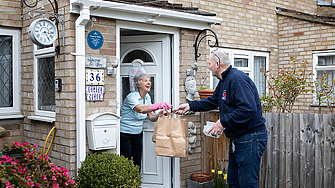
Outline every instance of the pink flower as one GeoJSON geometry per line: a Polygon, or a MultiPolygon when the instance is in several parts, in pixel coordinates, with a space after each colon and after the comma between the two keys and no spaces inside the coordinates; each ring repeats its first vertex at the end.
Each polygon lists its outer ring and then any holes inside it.
{"type": "Polygon", "coordinates": [[[39,187],[40,187],[40,184],[38,182],[36,186],[39,187]]]}
{"type": "Polygon", "coordinates": [[[29,176],[28,176],[25,178],[29,181],[31,181],[31,177],[29,176]]]}
{"type": "Polygon", "coordinates": [[[11,186],[6,186],[6,188],[14,188],[11,186]]]}
{"type": "Polygon", "coordinates": [[[36,143],[35,145],[34,143],[33,147],[37,147],[36,143]]]}
{"type": "Polygon", "coordinates": [[[66,187],[68,184],[66,181],[65,183],[66,187]]]}
{"type": "Polygon", "coordinates": [[[11,184],[7,181],[6,180],[6,185],[9,186],[11,184]]]}
{"type": "Polygon", "coordinates": [[[43,180],[47,180],[46,176],[44,174],[42,177],[43,180]]]}
{"type": "Polygon", "coordinates": [[[57,179],[53,176],[52,175],[52,180],[56,181],[57,179]]]}
{"type": "Polygon", "coordinates": [[[34,183],[30,182],[27,184],[30,185],[32,188],[34,185],[34,183]]]}
{"type": "Polygon", "coordinates": [[[58,188],[58,185],[55,183],[53,183],[53,187],[56,188],[58,188]]]}

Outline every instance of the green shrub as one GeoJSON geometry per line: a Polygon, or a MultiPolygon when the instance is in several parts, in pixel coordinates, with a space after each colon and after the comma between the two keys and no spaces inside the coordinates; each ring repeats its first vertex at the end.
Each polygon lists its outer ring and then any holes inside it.
{"type": "Polygon", "coordinates": [[[133,161],[126,158],[125,157],[110,153],[96,153],[94,154],[89,154],[86,158],[81,164],[82,166],[78,170],[78,176],[75,177],[76,182],[80,188],[92,188],[90,187],[99,188],[113,187],[124,188],[136,188],[140,186],[142,182],[142,178],[138,166],[134,166],[133,161]]]}

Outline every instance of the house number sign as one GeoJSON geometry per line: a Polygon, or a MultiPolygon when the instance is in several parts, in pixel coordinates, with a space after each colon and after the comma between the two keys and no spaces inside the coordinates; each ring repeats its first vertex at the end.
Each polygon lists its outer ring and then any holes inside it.
{"type": "Polygon", "coordinates": [[[90,69],[86,69],[86,85],[104,85],[104,70],[90,69]]]}

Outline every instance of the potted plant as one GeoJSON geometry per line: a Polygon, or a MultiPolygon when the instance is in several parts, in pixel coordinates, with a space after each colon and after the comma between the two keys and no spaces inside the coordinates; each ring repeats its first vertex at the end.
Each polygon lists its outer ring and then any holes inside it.
{"type": "Polygon", "coordinates": [[[208,71],[206,75],[203,78],[202,76],[203,82],[201,84],[199,90],[198,88],[198,92],[201,100],[202,99],[203,99],[208,97],[212,95],[213,95],[214,90],[208,89],[204,85],[206,81],[208,76],[209,76],[210,71],[208,71]]]}

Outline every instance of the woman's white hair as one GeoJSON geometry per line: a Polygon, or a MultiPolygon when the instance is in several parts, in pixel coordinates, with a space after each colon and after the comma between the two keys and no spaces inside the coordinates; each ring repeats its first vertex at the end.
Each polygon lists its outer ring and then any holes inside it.
{"type": "Polygon", "coordinates": [[[140,85],[140,81],[145,78],[150,78],[150,76],[146,73],[139,72],[134,76],[133,80],[134,78],[134,87],[137,92],[139,87],[138,86],[140,85]]]}

